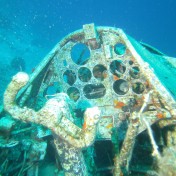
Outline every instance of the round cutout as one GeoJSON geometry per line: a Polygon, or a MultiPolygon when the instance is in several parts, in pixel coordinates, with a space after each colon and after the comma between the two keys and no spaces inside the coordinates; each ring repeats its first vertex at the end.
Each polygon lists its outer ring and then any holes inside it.
{"type": "Polygon", "coordinates": [[[107,77],[107,71],[106,67],[100,64],[96,65],[93,69],[93,74],[96,79],[102,81],[107,77]]]}
{"type": "Polygon", "coordinates": [[[129,73],[132,78],[139,78],[140,74],[139,75],[140,70],[139,67],[135,66],[133,67],[132,67],[129,73]]]}
{"type": "Polygon", "coordinates": [[[84,44],[82,43],[78,43],[72,47],[71,52],[71,57],[74,63],[76,63],[78,65],[83,65],[87,63],[87,62],[90,58],[90,51],[88,47],[84,44]]]}
{"type": "Polygon", "coordinates": [[[134,62],[131,60],[129,61],[129,65],[133,65],[134,62]]]}
{"type": "Polygon", "coordinates": [[[104,96],[106,92],[106,89],[104,85],[102,84],[89,84],[87,85],[83,88],[83,91],[86,98],[91,99],[95,99],[100,98],[104,96]]]}
{"type": "Polygon", "coordinates": [[[139,94],[143,93],[145,89],[144,85],[140,82],[137,82],[132,85],[132,89],[134,93],[139,94]]]}
{"type": "Polygon", "coordinates": [[[63,75],[63,78],[66,83],[67,83],[71,86],[75,83],[76,79],[76,75],[74,71],[72,70],[66,70],[63,75]]]}
{"type": "Polygon", "coordinates": [[[78,71],[78,75],[79,79],[83,82],[88,82],[91,78],[91,72],[88,68],[84,67],[81,67],[78,71]]]}
{"type": "Polygon", "coordinates": [[[113,85],[113,90],[119,95],[124,95],[128,92],[129,88],[129,85],[127,81],[122,79],[118,79],[120,80],[115,81],[113,85]]]}
{"type": "Polygon", "coordinates": [[[126,51],[126,46],[122,43],[117,43],[114,47],[114,52],[118,55],[124,55],[126,51]]]}
{"type": "Polygon", "coordinates": [[[70,98],[71,99],[76,102],[80,97],[80,93],[78,89],[75,87],[70,87],[67,91],[67,93],[70,98]]]}
{"type": "Polygon", "coordinates": [[[120,77],[123,73],[124,74],[126,70],[126,67],[121,60],[115,60],[111,62],[110,66],[110,70],[112,74],[118,76],[116,77],[120,77]]]}

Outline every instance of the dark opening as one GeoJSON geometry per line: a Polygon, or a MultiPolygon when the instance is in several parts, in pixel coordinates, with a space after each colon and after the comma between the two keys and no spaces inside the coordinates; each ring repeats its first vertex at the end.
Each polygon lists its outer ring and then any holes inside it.
{"type": "Polygon", "coordinates": [[[63,75],[63,78],[65,82],[72,86],[75,82],[76,80],[76,75],[74,71],[70,70],[66,70],[63,75]]]}
{"type": "Polygon", "coordinates": [[[114,156],[113,151],[113,145],[111,141],[105,140],[107,141],[99,141],[95,142],[95,157],[96,155],[95,159],[95,163],[97,168],[97,172],[103,176],[110,176],[114,175],[112,174],[113,164],[114,166],[113,161],[114,156]]]}
{"type": "Polygon", "coordinates": [[[137,93],[135,94],[140,94],[144,92],[145,88],[143,84],[141,82],[137,82],[133,84],[132,87],[133,92],[137,93]]]}
{"type": "Polygon", "coordinates": [[[81,43],[76,43],[78,44],[74,45],[71,51],[71,57],[73,61],[74,62],[78,65],[82,65],[86,64],[90,57],[90,51],[89,49],[85,44],[81,43]]]}
{"type": "Polygon", "coordinates": [[[132,78],[139,78],[139,74],[140,70],[139,67],[135,66],[131,68],[130,73],[129,73],[132,78]]]}
{"type": "Polygon", "coordinates": [[[107,76],[107,71],[106,67],[100,64],[96,65],[93,69],[93,74],[95,78],[101,81],[103,81],[107,76]]]}
{"type": "Polygon", "coordinates": [[[133,65],[134,62],[131,60],[129,61],[129,65],[133,65]]]}
{"type": "Polygon", "coordinates": [[[88,68],[84,67],[80,68],[78,71],[78,75],[79,79],[83,82],[88,82],[91,78],[91,72],[88,68]]]}
{"type": "Polygon", "coordinates": [[[122,79],[118,79],[120,80],[115,81],[113,85],[113,88],[115,92],[119,95],[124,95],[128,92],[129,88],[129,85],[127,81],[122,79]]]}
{"type": "Polygon", "coordinates": [[[117,55],[121,55],[125,54],[126,50],[126,46],[122,43],[117,43],[114,47],[114,51],[117,55]]]}
{"type": "Polygon", "coordinates": [[[67,93],[70,98],[71,99],[76,102],[80,97],[80,93],[78,89],[75,87],[70,87],[67,91],[67,93]]]}
{"type": "Polygon", "coordinates": [[[126,68],[122,61],[118,60],[115,60],[111,62],[110,66],[110,70],[112,74],[118,76],[116,77],[120,77],[123,73],[124,75],[126,68]]]}
{"type": "Polygon", "coordinates": [[[86,85],[83,89],[84,94],[86,98],[91,99],[95,99],[100,98],[104,96],[106,92],[106,90],[103,84],[90,84],[86,85]]]}

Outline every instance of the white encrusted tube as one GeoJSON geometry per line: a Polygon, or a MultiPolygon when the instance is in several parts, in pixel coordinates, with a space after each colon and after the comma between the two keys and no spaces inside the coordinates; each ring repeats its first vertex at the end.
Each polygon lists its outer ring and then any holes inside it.
{"type": "Polygon", "coordinates": [[[66,94],[62,93],[55,97],[47,101],[45,105],[40,111],[36,112],[33,110],[26,107],[21,108],[16,104],[15,99],[18,92],[24,85],[26,85],[29,79],[28,75],[21,72],[15,75],[10,83],[7,88],[4,95],[4,109],[10,113],[14,118],[19,119],[26,122],[32,122],[43,125],[51,129],[54,135],[56,140],[55,145],[58,153],[61,158],[62,166],[65,171],[65,175],[80,176],[87,176],[86,168],[82,154],[81,148],[87,147],[93,143],[95,139],[97,123],[98,123],[100,115],[100,110],[96,107],[87,109],[84,116],[85,121],[82,129],[78,127],[71,121],[72,117],[68,107],[68,103],[67,100],[68,96],[66,94]],[[69,158],[64,158],[67,156],[69,158]]]}
{"type": "Polygon", "coordinates": [[[50,129],[57,135],[71,145],[77,148],[83,148],[91,145],[94,141],[96,133],[96,127],[99,120],[100,114],[98,107],[88,108],[86,111],[84,116],[85,120],[85,124],[82,130],[69,120],[68,120],[71,115],[68,109],[68,105],[66,101],[67,95],[62,93],[57,97],[48,100],[44,107],[40,111],[36,112],[30,108],[24,107],[22,108],[17,105],[15,101],[15,98],[18,92],[23,86],[27,84],[29,78],[27,74],[22,72],[18,72],[13,78],[11,82],[8,86],[5,92],[4,97],[4,109],[10,113],[14,118],[26,121],[44,125],[50,129]],[[63,128],[63,126],[67,126],[67,128],[63,128]],[[74,134],[76,130],[77,134],[74,134]]]}
{"type": "Polygon", "coordinates": [[[27,120],[27,117],[35,117],[37,116],[35,111],[34,111],[30,109],[25,108],[27,107],[21,108],[16,104],[15,99],[18,92],[22,87],[26,85],[29,79],[29,77],[26,73],[22,72],[20,72],[13,76],[11,83],[8,86],[5,92],[4,97],[4,109],[10,113],[14,118],[19,119],[25,121],[27,120]]]}
{"type": "Polygon", "coordinates": [[[147,129],[150,139],[153,149],[153,151],[152,155],[157,157],[159,160],[161,156],[160,155],[157,144],[156,143],[153,136],[152,130],[148,122],[145,118],[143,118],[143,122],[144,122],[147,128],[147,129]]]}
{"type": "MultiPolygon", "coordinates": [[[[11,82],[8,86],[4,95],[4,109],[9,111],[10,109],[11,111],[12,106],[14,106],[14,102],[17,92],[18,94],[19,89],[20,89],[28,82],[29,78],[30,77],[26,74],[22,72],[17,73],[15,76],[14,75],[11,82]]],[[[12,112],[8,112],[10,113],[12,112]]]]}

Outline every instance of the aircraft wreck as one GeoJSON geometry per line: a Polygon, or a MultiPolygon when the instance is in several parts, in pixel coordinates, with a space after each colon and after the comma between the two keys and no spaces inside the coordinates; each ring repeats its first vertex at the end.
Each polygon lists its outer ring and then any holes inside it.
{"type": "MultiPolygon", "coordinates": [[[[176,91],[175,84],[176,78],[175,59],[166,55],[154,48],[144,43],[139,42],[127,35],[120,29],[109,27],[97,27],[92,24],[85,24],[83,28],[68,35],[60,41],[46,57],[42,61],[31,75],[20,72],[13,77],[4,94],[4,106],[1,112],[0,126],[1,130],[0,149],[0,160],[1,166],[0,171],[1,175],[20,175],[35,176],[40,175],[41,163],[47,160],[52,154],[52,159],[56,166],[56,170],[55,175],[78,176],[97,175],[151,175],[164,174],[156,163],[160,163],[164,149],[175,148],[172,152],[176,152],[175,144],[176,138],[176,130],[175,126],[176,122],[176,91]]],[[[170,170],[170,175],[176,171],[170,170]]]]}

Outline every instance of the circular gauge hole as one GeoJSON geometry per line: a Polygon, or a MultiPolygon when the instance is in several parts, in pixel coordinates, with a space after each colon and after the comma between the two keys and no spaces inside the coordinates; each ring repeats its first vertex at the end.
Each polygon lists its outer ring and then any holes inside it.
{"type": "Polygon", "coordinates": [[[118,55],[124,55],[126,51],[126,46],[122,43],[117,43],[114,47],[114,52],[118,55]]]}
{"type": "Polygon", "coordinates": [[[76,80],[76,75],[74,71],[70,70],[66,70],[63,75],[63,78],[65,82],[72,86],[75,82],[76,80]]]}
{"type": "Polygon", "coordinates": [[[89,84],[87,85],[83,88],[83,91],[86,98],[91,99],[95,99],[100,98],[104,96],[106,92],[106,89],[104,85],[102,84],[89,84]]]}
{"type": "Polygon", "coordinates": [[[106,67],[100,64],[96,65],[93,69],[93,74],[95,78],[101,81],[103,81],[107,76],[107,71],[106,67]]]}
{"type": "Polygon", "coordinates": [[[72,47],[71,53],[71,57],[74,63],[76,63],[78,65],[83,65],[87,63],[87,62],[90,58],[90,52],[89,48],[84,44],[82,43],[78,43],[72,47]]]}
{"type": "Polygon", "coordinates": [[[135,66],[133,67],[132,67],[129,73],[132,78],[139,78],[139,74],[140,70],[139,67],[135,66]]]}
{"type": "Polygon", "coordinates": [[[143,84],[141,82],[137,82],[133,84],[132,87],[133,92],[137,93],[135,94],[140,94],[144,92],[145,88],[143,84]]]}
{"type": "Polygon", "coordinates": [[[126,68],[122,61],[119,60],[115,60],[111,62],[110,66],[110,70],[112,74],[117,76],[120,77],[126,70],[126,68]]]}
{"type": "Polygon", "coordinates": [[[119,95],[124,95],[128,92],[129,88],[129,85],[127,81],[122,79],[118,79],[120,80],[115,81],[113,85],[113,88],[115,92],[119,95]]]}
{"type": "Polygon", "coordinates": [[[84,67],[81,67],[78,71],[78,75],[79,79],[83,82],[88,82],[91,78],[91,72],[88,68],[84,67]]]}
{"type": "Polygon", "coordinates": [[[134,62],[131,60],[129,61],[129,65],[133,65],[134,62]]]}
{"type": "Polygon", "coordinates": [[[67,93],[70,98],[71,99],[76,102],[80,97],[80,93],[78,89],[75,87],[70,87],[67,91],[67,93]]]}

